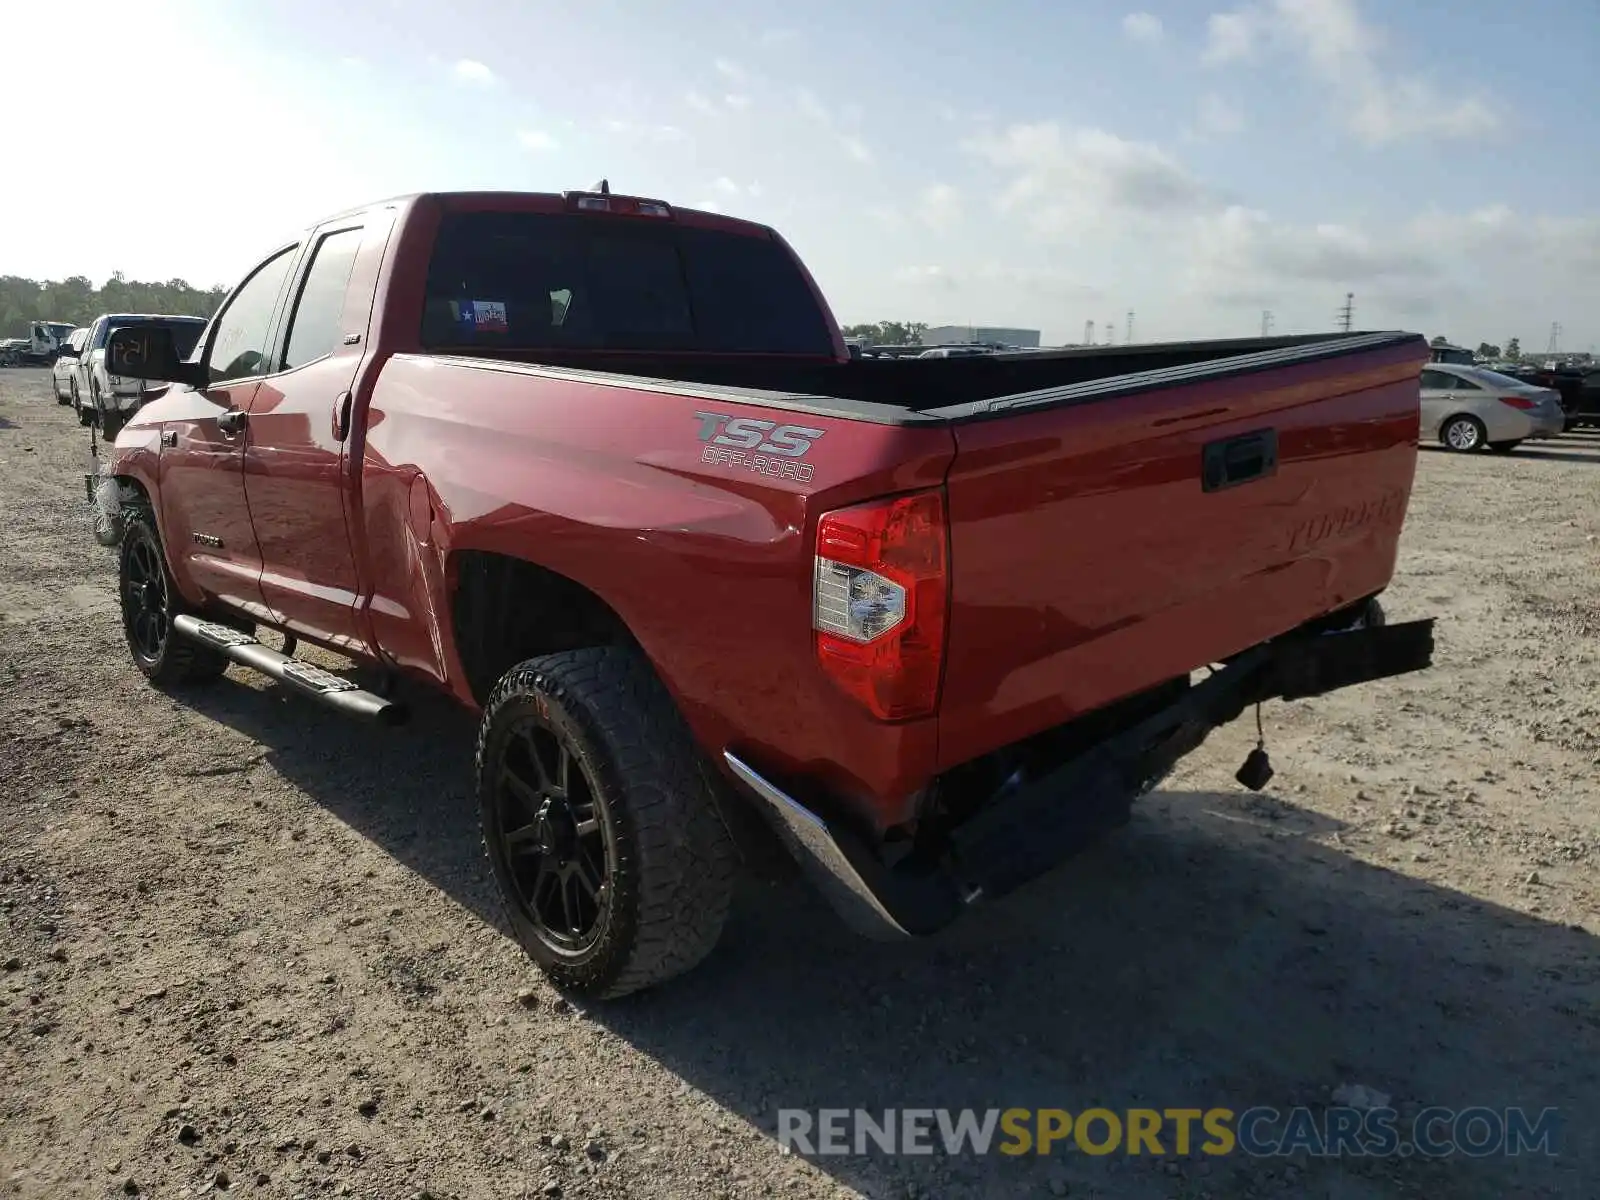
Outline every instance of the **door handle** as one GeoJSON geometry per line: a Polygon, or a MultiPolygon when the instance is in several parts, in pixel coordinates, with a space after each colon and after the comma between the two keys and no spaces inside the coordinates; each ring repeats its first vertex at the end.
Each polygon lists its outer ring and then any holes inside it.
{"type": "Polygon", "coordinates": [[[231,436],[238,435],[248,422],[248,413],[242,410],[230,410],[218,417],[218,427],[225,434],[231,436]]]}
{"type": "Polygon", "coordinates": [[[353,397],[349,390],[343,392],[336,398],[333,410],[332,428],[335,439],[342,442],[349,434],[353,397]]]}
{"type": "Polygon", "coordinates": [[[1276,470],[1278,451],[1276,430],[1270,428],[1207,444],[1203,447],[1202,486],[1204,492],[1213,492],[1272,475],[1276,470]]]}

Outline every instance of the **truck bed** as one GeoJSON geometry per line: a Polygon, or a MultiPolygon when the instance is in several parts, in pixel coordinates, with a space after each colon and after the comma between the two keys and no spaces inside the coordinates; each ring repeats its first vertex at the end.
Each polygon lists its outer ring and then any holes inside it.
{"type": "Polygon", "coordinates": [[[421,371],[448,362],[479,377],[457,389],[479,395],[488,440],[476,451],[478,468],[501,452],[529,511],[583,525],[649,528],[665,559],[632,562],[614,589],[624,596],[634,577],[662,580],[674,569],[673,547],[716,532],[716,575],[738,574],[751,593],[771,582],[746,624],[723,608],[666,613],[652,587],[649,603],[616,603],[670,678],[695,674],[702,695],[744,695],[774,674],[787,680],[783,715],[685,703],[707,746],[754,745],[779,768],[830,775],[838,792],[873,797],[876,825],[903,819],[914,783],[1232,655],[1383,591],[1390,579],[1415,465],[1423,339],[1410,333],[1376,333],[1097,349],[965,359],[822,364],[775,360],[716,361],[658,354],[610,356],[607,371],[561,366],[552,353],[405,357],[386,371],[392,402],[423,387],[421,371]],[[812,649],[782,631],[809,627],[815,527],[821,511],[943,482],[949,523],[949,608],[941,703],[935,721],[888,725],[852,721],[807,662],[812,649]],[[797,478],[757,482],[725,462],[701,461],[692,415],[706,406],[734,416],[771,420],[773,409],[803,412],[825,433],[797,478]],[[556,453],[549,410],[527,404],[528,384],[547,378],[572,421],[556,453]],[[565,478],[591,455],[602,454],[610,484],[598,493],[565,478]],[[761,646],[761,652],[668,662],[685,645],[761,646]],[[516,467],[536,450],[545,466],[535,473],[516,467]]]}
{"type": "Polygon", "coordinates": [[[748,403],[891,424],[959,423],[1024,409],[1103,399],[1136,392],[1338,358],[1420,341],[1417,334],[1396,332],[1319,334],[1007,353],[967,358],[856,360],[841,363],[725,355],[571,352],[484,352],[473,357],[517,362],[592,378],[610,374],[627,377],[615,382],[641,386],[677,384],[699,389],[749,391],[748,403]]]}

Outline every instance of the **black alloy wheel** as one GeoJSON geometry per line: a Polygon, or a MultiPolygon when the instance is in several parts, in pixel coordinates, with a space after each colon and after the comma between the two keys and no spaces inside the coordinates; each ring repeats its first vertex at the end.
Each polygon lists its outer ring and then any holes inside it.
{"type": "Polygon", "coordinates": [[[140,537],[131,541],[125,556],[122,585],[124,624],[130,648],[141,665],[159,663],[165,650],[171,627],[170,597],[158,546],[150,538],[140,537]]]}
{"type": "Polygon", "coordinates": [[[503,741],[496,785],[496,830],[517,904],[535,935],[557,956],[579,956],[594,946],[605,923],[612,894],[611,879],[615,848],[599,809],[592,780],[565,736],[535,711],[525,711],[512,722],[503,741]]]}

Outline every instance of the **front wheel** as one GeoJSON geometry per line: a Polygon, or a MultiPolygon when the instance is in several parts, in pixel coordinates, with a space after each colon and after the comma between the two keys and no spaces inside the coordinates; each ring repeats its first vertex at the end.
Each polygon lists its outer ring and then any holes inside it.
{"type": "Polygon", "coordinates": [[[60,386],[58,379],[52,373],[52,388],[57,405],[65,405],[69,403],[71,399],[70,394],[64,394],[60,386]]]}
{"type": "Polygon", "coordinates": [[[1488,448],[1492,453],[1501,454],[1506,454],[1516,449],[1521,443],[1522,439],[1492,442],[1488,443],[1488,448]]]}
{"type": "Polygon", "coordinates": [[[1458,452],[1475,452],[1482,449],[1487,440],[1487,430],[1477,418],[1463,415],[1451,419],[1442,430],[1441,440],[1450,450],[1458,452]]]}
{"type": "Polygon", "coordinates": [[[175,635],[170,624],[173,616],[186,611],[167,566],[153,515],[145,510],[126,520],[119,561],[119,588],[125,636],[136,666],[151,682],[161,686],[214,681],[224,673],[229,661],[216,651],[175,635]]]}
{"type": "Polygon", "coordinates": [[[713,798],[710,781],[674,704],[645,661],[631,649],[611,645],[532,658],[509,671],[496,686],[484,710],[475,760],[484,844],[510,924],[521,945],[557,986],[591,997],[612,999],[685,973],[710,953],[718,939],[731,901],[736,855],[713,798]]]}
{"type": "Polygon", "coordinates": [[[71,384],[71,404],[78,417],[80,425],[87,427],[93,424],[94,415],[92,410],[88,408],[82,403],[81,396],[77,382],[73,380],[71,384]]]}

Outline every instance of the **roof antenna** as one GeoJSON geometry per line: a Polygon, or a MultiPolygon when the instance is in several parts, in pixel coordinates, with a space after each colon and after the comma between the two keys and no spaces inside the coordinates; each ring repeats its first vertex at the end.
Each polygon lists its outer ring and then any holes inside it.
{"type": "Polygon", "coordinates": [[[591,190],[602,195],[610,195],[609,181],[603,178],[591,190]]]}

